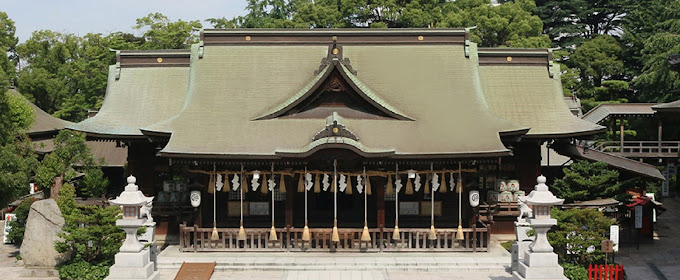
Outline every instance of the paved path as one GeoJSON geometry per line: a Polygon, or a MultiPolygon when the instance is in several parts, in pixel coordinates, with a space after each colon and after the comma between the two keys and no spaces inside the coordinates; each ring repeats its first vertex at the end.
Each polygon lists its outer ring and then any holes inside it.
{"type": "Polygon", "coordinates": [[[4,221],[0,221],[0,280],[10,279],[14,279],[18,278],[19,274],[23,267],[18,264],[15,257],[19,250],[12,244],[6,244],[2,243],[3,237],[4,221]]]}
{"type": "Polygon", "coordinates": [[[641,244],[639,251],[634,247],[622,247],[620,252],[616,255],[616,262],[624,265],[628,279],[680,279],[680,200],[677,198],[665,198],[662,206],[668,210],[657,217],[657,222],[655,228],[657,237],[652,244],[641,244]]]}
{"type": "MultiPolygon", "coordinates": [[[[349,279],[354,280],[437,280],[451,279],[458,280],[462,279],[495,280],[513,280],[509,273],[469,272],[462,273],[450,272],[420,272],[398,271],[389,272],[381,271],[215,271],[210,279],[224,279],[265,280],[274,279],[291,280],[310,280],[315,279],[332,280],[336,279],[341,280],[349,279]]],[[[161,280],[173,280],[177,270],[161,270],[160,276],[161,280]]]]}

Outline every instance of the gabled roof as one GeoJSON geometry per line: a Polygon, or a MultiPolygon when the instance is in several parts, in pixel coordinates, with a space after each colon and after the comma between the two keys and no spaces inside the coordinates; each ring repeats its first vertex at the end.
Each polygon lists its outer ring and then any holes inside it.
{"type": "Polygon", "coordinates": [[[553,138],[585,136],[599,133],[606,128],[581,120],[573,115],[564,100],[560,78],[559,65],[552,64],[552,54],[549,50],[525,49],[503,49],[481,48],[479,52],[479,70],[485,101],[492,113],[523,126],[532,128],[524,137],[537,138],[553,138]]]}
{"type": "Polygon", "coordinates": [[[467,33],[463,30],[296,30],[292,31],[242,30],[207,30],[203,32],[204,43],[192,46],[191,78],[187,101],[183,110],[175,117],[163,123],[144,128],[145,133],[172,133],[161,155],[171,157],[252,158],[278,158],[309,153],[341,143],[370,154],[397,158],[420,157],[478,157],[508,155],[508,151],[500,140],[500,132],[524,133],[526,129],[491,114],[485,106],[476,70],[477,62],[470,53],[475,44],[465,43],[467,33]],[[325,118],[306,118],[296,119],[277,117],[276,113],[298,100],[319,81],[319,61],[329,56],[328,52],[337,47],[344,59],[349,59],[355,74],[345,68],[339,68],[369,101],[396,116],[402,116],[411,120],[345,118],[343,125],[360,139],[351,141],[334,136],[313,140],[314,135],[326,128],[325,118]],[[260,119],[264,116],[275,118],[260,119]]]}
{"type": "Polygon", "coordinates": [[[680,112],[680,100],[676,100],[671,102],[659,104],[651,106],[651,108],[655,111],[662,113],[676,113],[680,112]]]}
{"type": "Polygon", "coordinates": [[[189,79],[189,65],[190,55],[188,50],[158,50],[154,51],[121,51],[117,53],[118,63],[109,67],[108,86],[103,104],[98,114],[79,123],[67,126],[71,129],[85,132],[90,136],[106,138],[138,138],[145,137],[139,129],[167,119],[178,113],[184,105],[189,79]]]}
{"type": "Polygon", "coordinates": [[[53,116],[44,111],[28,100],[15,89],[11,87],[8,92],[13,95],[22,99],[28,105],[32,108],[35,118],[33,123],[27,131],[27,135],[33,139],[45,137],[50,138],[64,128],[69,125],[73,124],[72,122],[60,119],[53,116]]]}
{"type": "Polygon", "coordinates": [[[582,118],[587,121],[594,123],[599,123],[605,119],[610,116],[653,116],[655,112],[652,108],[655,103],[612,103],[610,104],[600,104],[586,113],[582,118]]]}

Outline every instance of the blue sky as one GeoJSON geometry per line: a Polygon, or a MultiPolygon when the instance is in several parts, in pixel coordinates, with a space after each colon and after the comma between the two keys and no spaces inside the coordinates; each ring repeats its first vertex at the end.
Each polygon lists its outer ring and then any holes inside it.
{"type": "MultiPolygon", "coordinates": [[[[245,13],[246,0],[209,0],[205,1],[169,0],[117,0],[111,1],[91,0],[0,0],[0,11],[6,12],[15,23],[17,29],[16,33],[21,43],[29,38],[33,31],[43,29],[76,34],[81,36],[90,33],[101,33],[106,34],[117,31],[132,32],[132,27],[135,23],[135,19],[143,17],[153,12],[160,12],[167,16],[173,21],[180,19],[187,21],[222,17],[231,18],[245,13]]],[[[211,26],[203,21],[204,27],[211,26]]]]}

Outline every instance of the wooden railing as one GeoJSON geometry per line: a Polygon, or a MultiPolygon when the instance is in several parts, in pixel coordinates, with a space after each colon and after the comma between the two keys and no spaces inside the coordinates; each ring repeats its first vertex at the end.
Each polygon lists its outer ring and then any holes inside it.
{"type": "Polygon", "coordinates": [[[622,148],[619,141],[607,141],[601,143],[592,149],[626,157],[678,157],[678,153],[680,152],[680,141],[625,141],[622,148]]]}
{"type": "Polygon", "coordinates": [[[310,229],[311,241],[302,242],[302,228],[276,228],[278,241],[269,240],[270,228],[246,228],[246,240],[237,240],[238,228],[218,228],[218,240],[211,240],[212,228],[187,227],[180,224],[180,251],[188,252],[243,251],[468,251],[472,252],[483,251],[488,251],[489,233],[486,228],[463,228],[464,240],[456,240],[455,236],[457,229],[448,228],[436,230],[436,240],[428,240],[429,229],[418,229],[406,228],[400,229],[400,240],[392,240],[393,229],[368,229],[371,236],[371,242],[364,242],[360,240],[362,228],[343,228],[339,229],[340,242],[331,242],[332,229],[328,228],[318,228],[310,229]]]}

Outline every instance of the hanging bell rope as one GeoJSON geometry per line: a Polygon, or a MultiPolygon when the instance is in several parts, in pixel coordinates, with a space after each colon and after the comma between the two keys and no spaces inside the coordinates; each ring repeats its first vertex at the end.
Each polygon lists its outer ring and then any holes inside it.
{"type": "MultiPolygon", "coordinates": [[[[219,235],[216,226],[216,200],[217,192],[213,191],[213,229],[210,240],[216,241],[219,240],[219,235]]],[[[217,176],[216,172],[215,174],[214,172],[212,177],[211,175],[211,177],[213,184],[212,186],[214,190],[217,179],[218,178],[213,178],[217,176]]],[[[215,164],[213,164],[213,173],[215,170],[215,164]]]]}
{"type": "MultiPolygon", "coordinates": [[[[273,241],[277,241],[278,240],[276,231],[275,226],[275,194],[274,187],[275,178],[273,174],[274,174],[274,165],[272,162],[271,167],[271,182],[269,182],[263,179],[263,184],[261,187],[263,189],[268,189],[264,184],[266,181],[269,185],[268,187],[271,188],[271,214],[272,224],[270,232],[269,240],[273,241]]],[[[282,174],[281,177],[283,177],[282,174]]]]}
{"type": "MultiPolygon", "coordinates": [[[[361,237],[361,241],[364,242],[370,242],[371,240],[370,234],[368,230],[367,223],[367,191],[364,191],[364,226],[361,237]]],[[[365,182],[367,182],[367,178],[365,174],[365,166],[364,168],[364,175],[363,177],[365,182]]]]}
{"type": "MultiPolygon", "coordinates": [[[[337,224],[337,192],[334,192],[334,222],[332,232],[331,241],[335,243],[337,243],[340,241],[339,236],[337,224]]],[[[337,179],[337,160],[334,160],[333,165],[334,169],[333,182],[333,188],[335,188],[335,186],[337,179]]]]}
{"type": "MultiPolygon", "coordinates": [[[[399,210],[399,204],[398,200],[399,194],[398,189],[395,193],[395,225],[392,237],[393,240],[401,240],[401,236],[400,236],[398,224],[399,210]]],[[[388,190],[391,185],[391,176],[388,176],[388,190]]],[[[395,174],[398,174],[398,164],[395,164],[395,168],[396,170],[395,174]]]]}
{"type": "MultiPolygon", "coordinates": [[[[462,227],[462,173],[459,171],[457,184],[458,200],[458,204],[459,223],[456,236],[456,239],[460,241],[464,240],[464,235],[462,227]]],[[[461,165],[461,163],[459,163],[459,169],[460,171],[461,165]]]]}
{"type": "MultiPolygon", "coordinates": [[[[310,232],[308,226],[308,217],[307,219],[308,211],[308,202],[307,195],[308,191],[306,187],[303,186],[304,192],[305,213],[305,225],[303,230],[302,239],[304,241],[310,241],[311,237],[310,232]]],[[[302,187],[302,176],[306,177],[307,173],[300,175],[300,183],[302,187]]],[[[305,166],[305,170],[306,172],[306,168],[305,166]]]]}
{"type": "MultiPolygon", "coordinates": [[[[434,189],[434,185],[432,182],[428,182],[431,189],[432,188],[433,188],[431,194],[431,224],[430,231],[428,237],[429,240],[436,240],[437,236],[436,231],[434,225],[434,197],[436,192],[434,189]]],[[[437,180],[436,179],[433,174],[432,178],[433,180],[437,180]]],[[[433,164],[431,164],[431,172],[433,169],[433,164]]],[[[426,186],[426,190],[428,189],[426,186]]]]}
{"type": "Polygon", "coordinates": [[[244,184],[246,182],[244,178],[245,176],[243,173],[243,165],[241,165],[241,177],[242,179],[241,184],[239,189],[240,191],[240,226],[237,237],[237,240],[241,241],[245,241],[246,239],[246,235],[243,224],[243,204],[244,190],[245,188],[247,192],[248,186],[244,184]]]}

